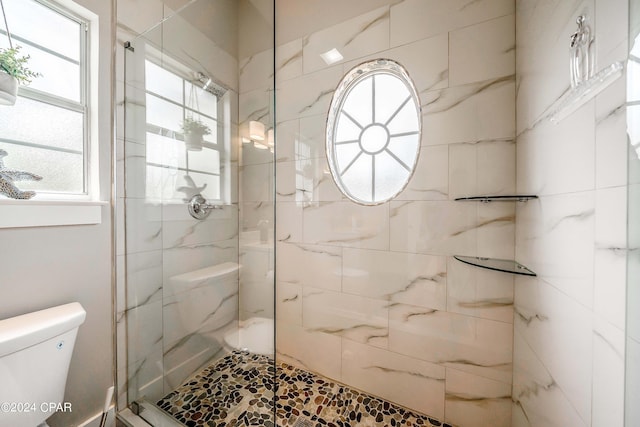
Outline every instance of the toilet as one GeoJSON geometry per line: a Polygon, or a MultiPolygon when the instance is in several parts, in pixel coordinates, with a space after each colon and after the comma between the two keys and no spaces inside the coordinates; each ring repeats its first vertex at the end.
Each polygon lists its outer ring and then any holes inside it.
{"type": "Polygon", "coordinates": [[[47,427],[45,420],[58,410],[73,410],[70,402],[63,402],[68,370],[79,326],[84,322],[87,313],[79,303],[75,302],[7,319],[0,321],[0,405],[0,426],[13,427],[47,427]]]}

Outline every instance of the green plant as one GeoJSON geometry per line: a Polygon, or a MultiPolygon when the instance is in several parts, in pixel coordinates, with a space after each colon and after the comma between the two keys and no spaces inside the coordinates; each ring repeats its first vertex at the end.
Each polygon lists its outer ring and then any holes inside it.
{"type": "Polygon", "coordinates": [[[195,119],[191,117],[186,117],[183,122],[181,126],[183,133],[192,133],[197,132],[202,134],[207,135],[211,133],[211,129],[206,125],[199,120],[195,119]]]}
{"type": "Polygon", "coordinates": [[[20,45],[13,48],[0,48],[0,70],[16,78],[20,84],[26,85],[31,83],[32,79],[41,76],[40,73],[29,70],[26,66],[30,57],[29,55],[23,56],[19,56],[20,45]]]}

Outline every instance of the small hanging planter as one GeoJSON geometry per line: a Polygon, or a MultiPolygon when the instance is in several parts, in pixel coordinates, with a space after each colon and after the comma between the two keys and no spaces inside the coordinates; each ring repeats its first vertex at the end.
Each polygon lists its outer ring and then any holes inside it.
{"type": "Polygon", "coordinates": [[[0,72],[0,105],[6,105],[11,106],[15,104],[17,98],[18,84],[18,80],[14,77],[4,72],[0,72]]]}
{"type": "MultiPolygon", "coordinates": [[[[199,113],[197,119],[191,115],[185,117],[181,127],[184,137],[186,149],[192,151],[201,151],[204,141],[203,136],[211,133],[211,129],[199,119],[199,113]]],[[[192,110],[199,111],[199,104],[196,89],[194,84],[192,84],[188,102],[187,105],[192,110]]]]}
{"type": "Polygon", "coordinates": [[[41,74],[29,70],[26,66],[29,59],[29,55],[23,56],[19,56],[20,46],[14,47],[12,42],[11,33],[10,33],[2,0],[0,0],[0,7],[2,12],[8,40],[10,48],[0,48],[0,105],[14,105],[16,101],[18,88],[18,84],[28,85],[32,79],[40,76],[41,74]]]}
{"type": "Polygon", "coordinates": [[[187,150],[194,151],[198,151],[202,150],[204,140],[203,137],[211,133],[211,129],[199,120],[196,120],[191,117],[186,117],[182,124],[182,128],[184,136],[184,140],[187,150]]]}

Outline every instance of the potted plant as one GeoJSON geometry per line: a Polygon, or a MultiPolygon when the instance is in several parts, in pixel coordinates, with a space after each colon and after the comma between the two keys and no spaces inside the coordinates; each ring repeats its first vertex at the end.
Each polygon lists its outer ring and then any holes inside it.
{"type": "Polygon", "coordinates": [[[185,117],[185,118],[181,126],[184,136],[185,145],[188,150],[198,151],[202,149],[203,140],[203,136],[211,133],[211,129],[199,120],[192,117],[185,117]]]}
{"type": "Polygon", "coordinates": [[[26,65],[30,57],[29,55],[23,56],[19,56],[20,45],[13,48],[0,48],[0,104],[5,105],[14,105],[16,101],[17,92],[19,84],[28,85],[32,79],[40,76],[41,74],[29,70],[26,65]]]}

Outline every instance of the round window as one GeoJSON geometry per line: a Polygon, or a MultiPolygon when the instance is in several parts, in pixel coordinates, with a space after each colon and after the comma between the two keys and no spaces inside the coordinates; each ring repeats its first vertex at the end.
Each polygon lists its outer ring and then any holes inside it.
{"type": "Polygon", "coordinates": [[[360,65],[349,71],[341,81],[333,96],[327,121],[326,138],[327,157],[332,175],[338,187],[350,199],[361,204],[376,205],[390,200],[405,188],[414,170],[419,155],[421,136],[421,118],[419,98],[414,86],[405,69],[394,60],[378,59],[360,65]]]}

